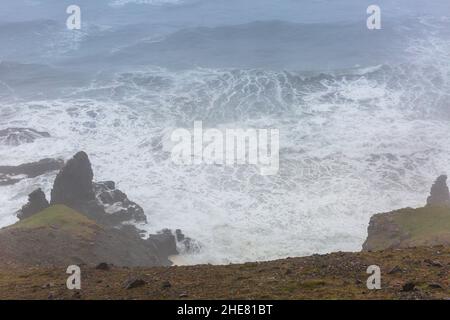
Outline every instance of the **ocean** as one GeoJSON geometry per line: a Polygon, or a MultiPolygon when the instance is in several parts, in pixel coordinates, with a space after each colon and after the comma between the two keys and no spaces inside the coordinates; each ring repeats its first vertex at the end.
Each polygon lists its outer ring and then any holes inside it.
{"type": "MultiPolygon", "coordinates": [[[[366,23],[368,1],[244,0],[125,0],[77,1],[82,11],[82,30],[67,30],[65,9],[72,1],[22,1],[2,0],[0,8],[0,128],[25,127],[48,132],[52,137],[14,146],[0,143],[0,165],[15,165],[47,158],[68,158],[81,149],[91,157],[96,180],[114,180],[119,188],[144,208],[150,224],[139,226],[149,232],[178,228],[202,245],[199,252],[181,254],[182,262],[189,264],[209,263],[218,264],[257,261],[338,251],[359,251],[366,237],[369,219],[373,214],[410,206],[423,206],[435,177],[450,170],[450,3],[446,1],[378,1],[382,14],[382,30],[367,30],[366,23]],[[195,120],[210,128],[264,128],[280,130],[280,168],[277,175],[263,177],[254,166],[225,166],[215,165],[177,166],[171,160],[170,133],[177,128],[192,128],[195,120]]],[[[49,195],[55,173],[0,187],[0,227],[10,225],[17,220],[14,214],[26,201],[28,193],[40,186],[49,195]]]]}

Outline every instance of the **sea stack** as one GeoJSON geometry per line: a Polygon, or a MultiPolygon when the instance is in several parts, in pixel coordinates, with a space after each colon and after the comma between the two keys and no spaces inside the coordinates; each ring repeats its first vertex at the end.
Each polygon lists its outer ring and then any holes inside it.
{"type": "Polygon", "coordinates": [[[93,188],[93,173],[90,161],[87,154],[80,150],[72,159],[68,160],[66,164],[58,174],[55,180],[53,188],[51,192],[51,205],[60,204],[64,204],[70,207],[78,208],[80,204],[95,200],[95,196],[93,188]]]}
{"type": "Polygon", "coordinates": [[[437,178],[431,189],[430,195],[427,200],[427,206],[450,206],[450,194],[449,189],[447,185],[447,177],[446,175],[442,175],[437,178]]]}
{"type": "Polygon", "coordinates": [[[40,188],[36,190],[29,194],[28,199],[28,203],[22,207],[22,209],[17,213],[17,217],[21,220],[25,219],[49,207],[49,203],[46,198],[45,194],[40,188]]]}

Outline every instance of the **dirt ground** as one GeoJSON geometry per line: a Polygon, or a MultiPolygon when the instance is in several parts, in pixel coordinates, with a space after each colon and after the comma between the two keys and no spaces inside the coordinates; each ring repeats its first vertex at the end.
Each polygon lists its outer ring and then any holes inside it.
{"type": "Polygon", "coordinates": [[[430,248],[418,248],[372,252],[350,253],[337,253],[299,258],[290,258],[276,261],[219,266],[206,265],[141,268],[121,268],[112,266],[107,270],[100,270],[93,266],[81,266],[81,290],[68,290],[66,284],[67,277],[66,270],[67,266],[55,268],[26,267],[4,268],[0,270],[0,299],[190,299],[358,299],[450,299],[450,247],[439,246],[430,248]],[[378,265],[381,269],[381,290],[368,290],[366,284],[369,276],[366,272],[369,265],[378,265]]]}

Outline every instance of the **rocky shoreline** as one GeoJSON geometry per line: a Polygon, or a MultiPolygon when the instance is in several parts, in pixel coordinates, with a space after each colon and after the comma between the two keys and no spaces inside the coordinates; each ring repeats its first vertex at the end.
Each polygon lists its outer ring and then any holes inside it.
{"type": "Polygon", "coordinates": [[[179,253],[179,248],[185,251],[191,250],[198,245],[179,230],[173,231],[166,229],[144,238],[144,232],[135,227],[135,223],[148,224],[144,210],[136,203],[130,200],[125,193],[118,189],[113,181],[95,182],[92,168],[88,155],[82,151],[76,154],[62,166],[55,179],[49,200],[44,192],[39,188],[29,195],[28,202],[16,213],[20,221],[14,225],[0,230],[0,255],[3,265],[38,265],[45,266],[83,263],[93,265],[103,262],[123,266],[168,266],[173,264],[168,258],[179,253]],[[71,225],[72,229],[64,230],[66,225],[71,225]],[[84,234],[92,232],[89,237],[84,234]]]}
{"type": "MultiPolygon", "coordinates": [[[[28,202],[16,213],[20,221],[17,224],[0,230],[0,254],[2,264],[27,264],[27,259],[22,259],[23,252],[29,252],[29,264],[38,265],[51,265],[83,262],[92,266],[100,262],[116,264],[122,266],[169,266],[173,264],[169,258],[179,254],[180,248],[184,253],[199,250],[200,244],[185,236],[181,230],[162,230],[156,234],[147,235],[135,225],[149,223],[142,207],[128,198],[124,192],[116,188],[114,181],[94,181],[94,174],[89,157],[85,152],[80,151],[67,161],[46,159],[33,164],[27,164],[15,167],[0,167],[0,174],[7,172],[15,174],[22,173],[33,176],[53,170],[58,170],[48,201],[46,194],[40,189],[34,190],[29,196],[28,202]],[[55,252],[51,252],[49,244],[55,236],[63,244],[78,230],[71,230],[66,234],[58,233],[56,222],[48,221],[46,226],[34,220],[44,212],[57,210],[66,223],[78,223],[68,212],[74,212],[83,216],[99,230],[92,239],[83,239],[86,243],[74,240],[78,247],[75,253],[53,248],[55,252]],[[20,233],[21,225],[38,224],[39,229],[27,229],[20,233]],[[45,251],[40,249],[46,248],[47,258],[33,256],[33,252],[45,251]],[[104,259],[99,261],[98,254],[92,254],[99,247],[108,254],[99,255],[104,259]],[[110,247],[106,242],[116,244],[110,247]],[[124,254],[128,247],[129,255],[124,254]],[[57,255],[58,259],[48,258],[57,255]]],[[[443,175],[438,178],[433,185],[425,207],[415,209],[409,208],[374,215],[369,222],[367,239],[362,247],[362,251],[371,251],[421,246],[450,245],[450,194],[447,184],[447,177],[443,175]]]]}
{"type": "Polygon", "coordinates": [[[386,213],[375,214],[371,219],[368,228],[368,235],[366,240],[363,245],[363,251],[370,251],[425,246],[450,245],[450,193],[447,184],[447,176],[441,175],[432,186],[426,205],[421,208],[406,208],[386,213]]]}
{"type": "Polygon", "coordinates": [[[0,173],[15,174],[21,172],[29,176],[59,169],[49,199],[42,189],[35,189],[29,196],[28,202],[17,213],[20,222],[0,230],[0,286],[18,288],[7,294],[0,294],[0,299],[23,298],[79,299],[181,299],[185,298],[204,299],[226,298],[259,299],[345,299],[388,298],[411,299],[450,298],[449,270],[450,266],[450,197],[446,176],[440,176],[433,185],[425,207],[416,209],[407,208],[374,215],[370,221],[367,238],[360,253],[342,253],[226,266],[173,266],[172,258],[182,250],[187,252],[199,249],[199,244],[183,234],[181,230],[164,230],[147,236],[135,225],[149,223],[142,207],[133,201],[111,181],[96,181],[88,155],[82,150],[66,161],[46,159],[37,163],[13,167],[0,167],[0,173]],[[73,297],[61,284],[54,284],[61,276],[61,266],[78,265],[88,272],[88,279],[97,279],[95,284],[90,280],[87,289],[73,297]],[[375,292],[366,290],[364,282],[366,267],[373,264],[380,265],[388,275],[386,289],[375,292]],[[132,279],[138,279],[139,286],[126,287],[132,279]],[[35,270],[45,270],[46,276],[36,277],[35,270]],[[30,279],[30,285],[21,283],[17,278],[30,279]],[[50,285],[40,284],[49,280],[50,285]],[[23,271],[15,273],[18,267],[23,271]]]}

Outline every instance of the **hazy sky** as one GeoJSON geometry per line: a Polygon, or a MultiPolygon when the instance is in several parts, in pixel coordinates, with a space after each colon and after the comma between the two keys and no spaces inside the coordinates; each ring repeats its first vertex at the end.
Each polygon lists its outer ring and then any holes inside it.
{"type": "Polygon", "coordinates": [[[376,4],[382,7],[384,18],[423,14],[442,15],[450,16],[450,0],[435,0],[431,1],[423,0],[344,0],[340,1],[332,0],[94,0],[1,0],[0,5],[0,22],[42,19],[50,19],[64,22],[66,17],[65,9],[68,5],[76,4],[82,7],[84,17],[93,23],[105,24],[126,23],[164,23],[198,25],[213,25],[243,23],[259,20],[280,20],[305,23],[316,22],[365,19],[366,15],[365,10],[371,4],[376,4]]]}

